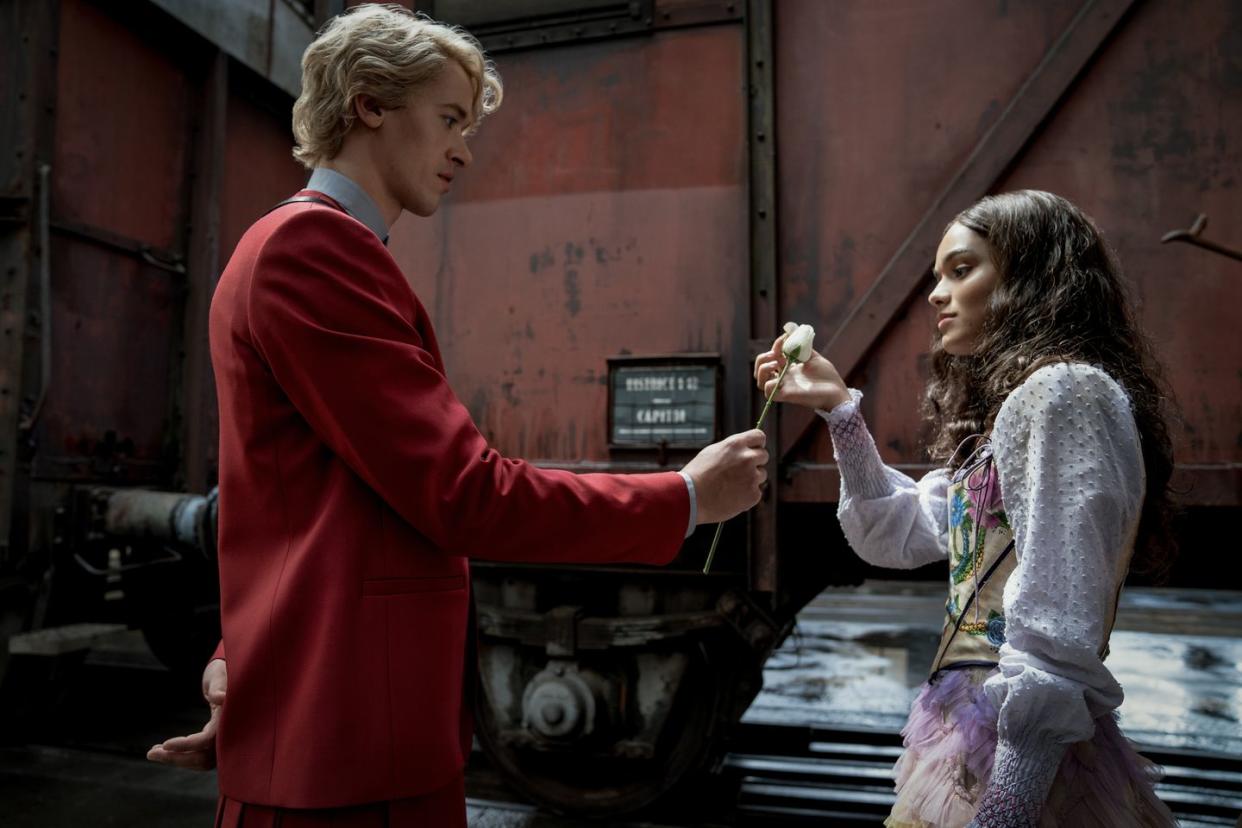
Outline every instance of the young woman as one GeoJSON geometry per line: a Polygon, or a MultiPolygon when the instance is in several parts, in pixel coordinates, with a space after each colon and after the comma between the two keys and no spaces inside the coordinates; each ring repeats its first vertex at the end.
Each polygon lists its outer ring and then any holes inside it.
{"type": "MultiPolygon", "coordinates": [[[[842,481],[838,515],[852,549],[875,565],[907,569],[947,557],[951,569],[946,624],[929,680],[920,691],[903,732],[905,751],[897,766],[897,800],[886,825],[895,828],[969,826],[1167,826],[1176,822],[1152,790],[1153,770],[1119,733],[1114,714],[1124,694],[1104,664],[1122,582],[1131,566],[1152,572],[1168,565],[1167,489],[1172,463],[1156,365],[1133,319],[1116,264],[1093,223],[1068,201],[1046,192],[1022,191],[984,198],[950,223],[937,250],[930,302],[939,313],[925,407],[933,436],[929,453],[941,467],[917,482],[883,464],[859,410],[860,392],[847,388],[835,368],[820,354],[790,369],[776,399],[815,408],[828,422],[842,481]]],[[[755,381],[769,394],[784,363],[779,340],[755,361],[755,381]]]]}

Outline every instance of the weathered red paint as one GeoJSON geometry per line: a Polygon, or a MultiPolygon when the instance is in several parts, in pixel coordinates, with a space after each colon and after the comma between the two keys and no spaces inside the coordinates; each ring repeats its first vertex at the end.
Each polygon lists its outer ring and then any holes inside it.
{"type": "MultiPolygon", "coordinates": [[[[1142,304],[1142,322],[1151,334],[1186,421],[1176,436],[1179,464],[1209,466],[1209,471],[1186,468],[1181,479],[1201,480],[1189,502],[1219,503],[1233,480],[1232,504],[1239,502],[1237,468],[1242,459],[1242,404],[1235,367],[1242,363],[1242,342],[1236,335],[1237,264],[1190,247],[1159,245],[1160,236],[1205,211],[1224,240],[1242,231],[1236,175],[1242,150],[1234,124],[1242,123],[1242,104],[1235,55],[1242,20],[1234,4],[1204,1],[1191,4],[1138,2],[991,191],[1031,187],[1063,193],[1095,218],[1116,250],[1142,304]]],[[[788,317],[816,323],[826,343],[917,221],[1083,3],[822,3],[794,1],[778,5],[777,30],[782,297],[788,317]]],[[[853,381],[867,393],[866,411],[885,457],[901,463],[924,463],[918,407],[933,324],[921,290],[854,373],[853,381]]],[[[832,464],[831,450],[821,428],[794,454],[794,478],[804,465],[832,464]]],[[[835,475],[818,486],[803,480],[786,487],[787,499],[835,500],[835,475]]]]}
{"type": "MultiPolygon", "coordinates": [[[[610,354],[718,351],[725,362],[727,422],[747,425],[750,306],[744,28],[727,24],[497,55],[507,100],[472,142],[475,159],[437,217],[405,218],[394,229],[392,249],[437,322],[454,386],[501,451],[562,464],[607,463],[605,361],[610,354]]],[[[1004,4],[785,0],[775,5],[779,292],[783,317],[813,322],[825,343],[1080,9],[1082,0],[1004,4]]],[[[1236,367],[1242,360],[1233,311],[1238,284],[1235,263],[1188,246],[1158,245],[1159,236],[1207,211],[1214,239],[1242,245],[1237,193],[1239,94],[1235,56],[1240,12],[1226,0],[1200,0],[1192,6],[1151,0],[1137,3],[994,189],[1031,186],[1063,192],[1095,216],[1121,255],[1183,410],[1187,426],[1177,435],[1180,462],[1211,469],[1212,503],[1229,494],[1228,469],[1242,463],[1236,367]]],[[[63,0],[52,216],[187,255],[193,113],[206,67],[200,52],[153,42],[90,2],[63,0]]],[[[173,395],[177,277],[120,253],[55,233],[55,372],[44,420],[44,445],[77,444],[105,429],[131,438],[149,460],[158,458],[173,395]],[[125,334],[106,331],[105,320],[130,319],[125,334]]],[[[231,71],[219,213],[220,262],[252,221],[306,179],[291,157],[288,110],[259,104],[240,87],[247,75],[231,71]]],[[[931,333],[931,315],[917,296],[869,353],[854,376],[885,455],[901,463],[923,463],[917,406],[931,333]]],[[[795,453],[787,499],[833,500],[832,485],[796,480],[801,469],[833,462],[824,434],[816,431],[795,453]]]]}
{"type": "Polygon", "coordinates": [[[75,0],[64,0],[61,14],[57,117],[52,173],[53,179],[52,216],[102,228],[162,248],[180,248],[186,218],[187,172],[192,91],[186,68],[164,51],[122,25],[96,4],[75,0]]]}
{"type": "Polygon", "coordinates": [[[226,119],[226,139],[221,201],[220,264],[226,263],[241,236],[250,225],[275,204],[293,194],[305,184],[308,173],[292,156],[293,141],[289,114],[270,112],[235,89],[229,97],[226,119]]]}
{"type": "MultiPolygon", "coordinates": [[[[186,215],[190,83],[185,69],[163,51],[127,29],[94,4],[65,0],[61,13],[56,130],[51,169],[51,220],[85,225],[147,245],[182,253],[186,215]]],[[[138,256],[53,231],[51,260],[52,366],[50,386],[39,424],[40,453],[35,462],[40,473],[58,475],[112,433],[126,446],[127,459],[153,470],[166,455],[181,277],[143,262],[138,256]]]]}
{"type": "Polygon", "coordinates": [[[103,440],[108,431],[135,444],[131,458],[151,464],[161,457],[168,415],[175,320],[179,300],[176,275],[149,266],[134,257],[119,255],[88,242],[57,237],[52,248],[53,366],[50,385],[40,422],[42,450],[37,461],[41,470],[57,460],[91,455],[93,445],[103,440]]]}
{"type": "Polygon", "coordinates": [[[653,37],[499,56],[497,63],[506,83],[506,101],[473,141],[474,163],[458,180],[457,190],[433,220],[404,217],[394,230],[392,248],[416,290],[433,314],[453,385],[500,450],[540,461],[606,460],[606,357],[624,353],[721,351],[731,372],[746,359],[747,314],[746,171],[741,88],[743,33],[737,26],[666,32],[653,37]]]}

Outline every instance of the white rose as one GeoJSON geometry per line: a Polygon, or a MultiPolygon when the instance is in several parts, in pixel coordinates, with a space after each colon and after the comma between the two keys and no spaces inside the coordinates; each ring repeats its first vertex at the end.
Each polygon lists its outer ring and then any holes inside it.
{"type": "MultiPolygon", "coordinates": [[[[803,324],[796,327],[788,336],[783,346],[783,354],[790,362],[805,363],[812,355],[815,332],[812,326],[803,324]]],[[[787,332],[793,323],[788,323],[785,328],[787,332]]]]}

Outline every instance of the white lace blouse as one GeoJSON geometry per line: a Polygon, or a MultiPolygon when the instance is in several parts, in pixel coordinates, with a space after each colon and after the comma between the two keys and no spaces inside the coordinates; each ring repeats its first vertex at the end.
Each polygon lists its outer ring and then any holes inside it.
{"type": "MultiPolygon", "coordinates": [[[[1017,565],[1003,592],[1007,642],[1000,648],[1000,670],[984,687],[999,709],[997,763],[993,779],[1020,777],[1034,787],[1028,793],[1043,801],[1067,745],[1093,737],[1096,719],[1121,705],[1123,691],[1100,659],[1115,600],[1129,565],[1145,489],[1145,474],[1139,437],[1127,394],[1107,373],[1084,363],[1060,363],[1038,369],[1006,399],[995,420],[991,442],[1005,508],[1013,530],[1017,565]]],[[[883,464],[859,411],[860,392],[852,391],[853,400],[820,415],[828,421],[841,474],[839,519],[851,547],[866,561],[884,567],[909,568],[948,557],[947,471],[932,471],[918,482],[883,464]]]]}

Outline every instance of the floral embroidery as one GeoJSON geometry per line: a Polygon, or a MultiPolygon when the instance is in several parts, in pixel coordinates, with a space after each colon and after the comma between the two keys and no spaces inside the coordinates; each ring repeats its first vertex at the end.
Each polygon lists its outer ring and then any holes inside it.
{"type": "Polygon", "coordinates": [[[986,625],[986,636],[989,643],[994,647],[998,648],[1006,642],[1005,631],[1006,625],[1004,617],[999,613],[992,611],[989,616],[989,619],[986,625]]]}
{"type": "Polygon", "coordinates": [[[992,659],[1006,640],[1006,624],[1001,605],[1001,592],[1015,562],[1012,557],[1002,564],[1012,539],[1012,533],[1002,498],[997,473],[988,458],[983,458],[970,471],[957,478],[949,490],[948,502],[950,585],[946,609],[948,617],[942,637],[943,650],[940,660],[992,659]],[[986,571],[989,581],[982,581],[986,571]]]}
{"type": "Polygon", "coordinates": [[[949,520],[950,529],[956,529],[966,521],[970,519],[967,513],[968,504],[968,499],[962,488],[955,488],[951,505],[949,520]]]}
{"type": "Polygon", "coordinates": [[[988,620],[986,621],[964,623],[960,625],[960,631],[973,636],[984,638],[993,649],[997,649],[1006,642],[1005,633],[1005,619],[1000,613],[994,610],[990,610],[988,620]]]}
{"type": "MultiPolygon", "coordinates": [[[[953,559],[953,567],[951,573],[951,585],[958,585],[973,575],[982,558],[987,530],[981,528],[972,536],[966,531],[960,532],[960,541],[957,533],[953,536],[956,553],[953,559]],[[960,543],[968,538],[974,541],[973,548],[965,553],[960,550],[960,543]]],[[[966,515],[964,527],[968,528],[969,515],[966,515]]]]}
{"type": "Polygon", "coordinates": [[[997,472],[993,464],[989,464],[969,476],[964,487],[969,501],[970,513],[976,516],[980,527],[989,529],[998,526],[1008,527],[1008,522],[1004,511],[997,472]]]}

